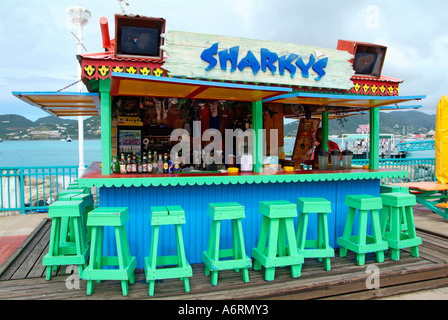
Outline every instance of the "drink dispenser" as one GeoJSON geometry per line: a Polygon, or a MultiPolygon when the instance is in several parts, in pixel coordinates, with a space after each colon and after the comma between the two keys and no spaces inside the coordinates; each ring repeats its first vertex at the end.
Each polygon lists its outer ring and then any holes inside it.
{"type": "Polygon", "coordinates": [[[341,156],[341,152],[338,150],[336,149],[331,151],[331,159],[332,169],[335,170],[339,170],[340,168],[341,156]]]}
{"type": "Polygon", "coordinates": [[[342,153],[342,166],[344,170],[347,169],[351,169],[352,159],[352,155],[353,155],[352,151],[348,150],[344,150],[342,153]]]}
{"type": "Polygon", "coordinates": [[[328,170],[328,159],[329,155],[328,151],[322,149],[322,150],[319,151],[318,156],[319,170],[328,170]]]}

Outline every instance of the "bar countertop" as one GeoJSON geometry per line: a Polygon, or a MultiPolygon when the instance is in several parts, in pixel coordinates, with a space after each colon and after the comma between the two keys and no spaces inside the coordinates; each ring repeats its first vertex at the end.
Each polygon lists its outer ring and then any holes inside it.
{"type": "Polygon", "coordinates": [[[152,174],[120,174],[102,175],[101,172],[100,162],[93,162],[87,169],[79,181],[80,186],[93,187],[113,187],[167,186],[203,185],[220,184],[283,183],[294,182],[321,181],[355,180],[372,179],[377,179],[407,176],[407,171],[399,170],[381,169],[375,170],[365,169],[337,170],[296,170],[292,172],[277,171],[263,172],[259,173],[253,172],[226,173],[216,172],[203,172],[152,174]]]}

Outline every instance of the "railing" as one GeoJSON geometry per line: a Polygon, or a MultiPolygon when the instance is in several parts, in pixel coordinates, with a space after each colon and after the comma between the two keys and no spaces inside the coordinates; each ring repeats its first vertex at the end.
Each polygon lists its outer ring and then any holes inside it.
{"type": "MultiPolygon", "coordinates": [[[[47,211],[50,204],[57,200],[60,191],[66,189],[69,183],[78,178],[78,166],[45,166],[43,167],[0,167],[0,215],[10,214],[18,211],[22,214],[43,211],[47,211]]],[[[95,194],[97,190],[93,190],[95,194]]]]}
{"type": "MultiPolygon", "coordinates": [[[[379,159],[379,167],[382,169],[390,169],[403,170],[408,172],[407,177],[401,178],[389,178],[383,179],[382,183],[385,184],[389,183],[410,182],[432,181],[436,181],[435,170],[435,158],[404,158],[400,159],[379,159]]],[[[370,164],[368,159],[354,159],[352,162],[352,164],[361,166],[370,164]]]]}
{"type": "Polygon", "coordinates": [[[407,152],[410,151],[434,150],[435,150],[435,140],[424,140],[422,141],[417,141],[401,142],[397,144],[397,147],[399,151],[407,152]]]}

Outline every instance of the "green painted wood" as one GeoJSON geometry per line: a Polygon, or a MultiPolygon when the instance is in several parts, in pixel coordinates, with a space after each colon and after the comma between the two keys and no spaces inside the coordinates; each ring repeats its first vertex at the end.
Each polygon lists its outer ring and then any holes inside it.
{"type": "Polygon", "coordinates": [[[398,192],[409,193],[409,188],[404,186],[392,185],[381,185],[380,188],[380,193],[385,193],[398,192]]]}
{"type": "Polygon", "coordinates": [[[89,264],[83,272],[82,278],[87,281],[87,295],[92,295],[94,291],[94,281],[111,280],[120,280],[121,282],[123,296],[129,295],[129,283],[135,283],[135,276],[134,272],[137,265],[136,257],[131,255],[125,224],[129,220],[128,209],[121,207],[118,208],[108,207],[106,208],[98,208],[89,213],[87,224],[92,227],[92,240],[89,264]],[[117,252],[117,256],[103,256],[103,228],[106,226],[113,226],[114,230],[117,252]],[[114,266],[114,269],[104,269],[103,266],[114,266]]]}
{"type": "Polygon", "coordinates": [[[279,201],[268,201],[260,202],[260,208],[259,210],[262,215],[262,221],[259,239],[256,247],[252,249],[252,255],[254,258],[254,270],[261,270],[261,266],[265,266],[265,281],[273,281],[275,277],[275,267],[291,266],[291,276],[294,278],[300,277],[302,265],[304,261],[303,255],[298,251],[296,241],[296,236],[294,228],[293,217],[297,216],[296,204],[281,200],[279,201]]]}
{"type": "Polygon", "coordinates": [[[56,266],[67,265],[77,265],[81,277],[83,274],[83,270],[87,263],[90,250],[90,243],[87,238],[87,234],[85,220],[85,208],[82,201],[57,201],[50,206],[49,215],[52,219],[52,224],[48,252],[44,257],[42,261],[42,266],[47,266],[46,271],[46,279],[51,281],[52,271],[56,266]]]}
{"type": "Polygon", "coordinates": [[[329,240],[328,222],[327,213],[331,212],[331,202],[322,198],[309,198],[299,197],[298,199],[299,221],[297,225],[296,240],[299,253],[305,258],[319,258],[319,260],[324,260],[324,266],[327,271],[331,270],[330,258],[334,256],[334,249],[330,247],[329,240]],[[317,239],[307,239],[307,232],[309,216],[312,213],[317,213],[318,231],[317,239]]]}
{"type": "Polygon", "coordinates": [[[222,203],[209,203],[208,208],[208,214],[211,219],[216,220],[239,219],[245,218],[245,211],[244,206],[238,203],[234,202],[226,202],[222,203]]]}
{"type": "Polygon", "coordinates": [[[263,105],[262,101],[252,102],[252,124],[255,136],[255,138],[253,141],[253,148],[252,155],[253,153],[254,172],[263,172],[263,147],[265,139],[264,135],[263,126],[263,105]]]}
{"type": "Polygon", "coordinates": [[[348,250],[355,252],[357,255],[357,264],[361,266],[365,264],[365,254],[375,252],[377,262],[384,262],[384,251],[388,249],[388,243],[382,239],[382,231],[380,222],[379,211],[382,207],[381,198],[368,195],[354,195],[352,196],[346,196],[345,205],[349,207],[345,226],[344,227],[343,235],[337,239],[337,243],[341,246],[340,251],[340,256],[345,257],[348,250]],[[358,235],[352,235],[352,232],[356,214],[358,211],[358,235]],[[367,235],[367,223],[369,214],[372,222],[372,235],[367,235]]]}
{"type": "Polygon", "coordinates": [[[328,146],[329,126],[329,113],[327,112],[322,112],[322,126],[321,124],[322,129],[321,134],[322,134],[322,138],[321,145],[323,150],[330,151],[328,150],[328,146]]]}
{"type": "Polygon", "coordinates": [[[110,85],[111,81],[109,77],[109,79],[99,80],[99,88],[101,104],[101,142],[101,162],[102,164],[101,171],[103,175],[111,175],[111,159],[112,155],[111,152],[112,148],[111,141],[111,117],[112,115],[111,110],[111,106],[110,85]]]}
{"type": "Polygon", "coordinates": [[[215,287],[218,283],[218,271],[229,270],[233,270],[238,271],[242,269],[243,282],[249,282],[248,268],[252,268],[252,261],[246,253],[243,233],[241,219],[245,218],[244,206],[234,202],[226,202],[224,203],[209,203],[208,210],[208,214],[211,219],[211,225],[207,251],[202,252],[202,260],[204,263],[204,271],[207,276],[211,274],[211,284],[215,287]],[[232,225],[233,248],[220,249],[221,222],[228,220],[232,225]]]}
{"type": "Polygon", "coordinates": [[[127,207],[99,207],[90,212],[88,216],[87,225],[91,227],[96,226],[124,226],[129,219],[129,213],[127,207]]]}
{"type": "Polygon", "coordinates": [[[399,207],[412,206],[417,204],[416,200],[416,196],[412,194],[407,194],[400,192],[395,192],[393,193],[385,193],[381,194],[381,197],[383,205],[385,205],[395,207],[399,207]]]}
{"type": "Polygon", "coordinates": [[[301,197],[300,196],[297,200],[297,208],[300,212],[309,213],[331,213],[331,202],[323,198],[301,197]]]}
{"type": "Polygon", "coordinates": [[[381,194],[384,207],[380,214],[382,236],[391,250],[391,259],[397,261],[400,259],[400,250],[406,248],[411,248],[411,255],[415,257],[419,257],[418,246],[422,243],[422,239],[416,235],[412,206],[415,205],[415,195],[398,192],[395,193],[389,193],[381,194]]]}
{"type": "Polygon", "coordinates": [[[155,281],[161,279],[179,278],[183,281],[185,292],[190,292],[189,279],[193,274],[191,265],[187,261],[185,253],[184,243],[181,225],[185,223],[185,213],[181,206],[153,206],[150,208],[151,214],[151,226],[152,230],[149,256],[144,257],[144,268],[146,280],[148,284],[148,294],[153,297],[155,290],[155,281]],[[173,225],[176,236],[176,248],[177,254],[169,256],[157,256],[160,230],[160,225],[173,225]]]}
{"type": "Polygon", "coordinates": [[[296,204],[288,201],[282,200],[276,200],[274,201],[261,201],[259,205],[259,212],[265,216],[272,218],[280,218],[297,217],[297,208],[296,204]]]}
{"type": "Polygon", "coordinates": [[[346,206],[355,208],[361,210],[377,210],[382,208],[382,201],[380,197],[377,197],[373,196],[364,194],[361,194],[357,195],[352,195],[346,196],[344,204],[346,206]]]}
{"type": "Polygon", "coordinates": [[[170,177],[142,177],[132,178],[128,177],[112,178],[80,178],[80,185],[91,187],[129,187],[168,186],[205,185],[236,184],[269,183],[309,182],[316,181],[328,181],[351,180],[378,179],[407,177],[408,171],[392,171],[381,170],[377,171],[363,170],[351,171],[353,172],[340,173],[332,172],[331,174],[325,173],[311,173],[303,174],[299,173],[291,174],[286,174],[280,173],[273,175],[266,174],[252,175],[230,175],[200,176],[181,175],[170,177]]]}

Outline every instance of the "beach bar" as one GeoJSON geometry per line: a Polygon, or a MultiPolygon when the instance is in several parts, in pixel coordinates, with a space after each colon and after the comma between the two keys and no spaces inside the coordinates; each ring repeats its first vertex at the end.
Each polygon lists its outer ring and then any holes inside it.
{"type": "MultiPolygon", "coordinates": [[[[348,195],[363,194],[380,197],[381,179],[407,176],[407,171],[379,169],[379,110],[411,107],[425,96],[399,96],[399,85],[402,80],[381,75],[387,47],[368,43],[340,40],[334,49],[287,43],[175,31],[165,31],[165,19],[139,16],[115,15],[115,39],[110,39],[107,18],[100,19],[104,52],[77,55],[82,71],[82,80],[90,93],[15,92],[17,97],[58,116],[95,114],[101,116],[101,159],[89,166],[78,182],[80,187],[99,187],[99,207],[126,207],[130,215],[126,227],[131,254],[137,259],[137,268],[142,268],[151,248],[151,211],[156,207],[180,206],[186,215],[182,229],[188,263],[202,263],[202,253],[208,250],[211,225],[210,204],[236,203],[244,207],[244,216],[241,220],[245,251],[251,258],[259,240],[264,217],[260,210],[262,202],[287,201],[296,205],[299,198],[323,198],[330,202],[328,217],[329,244],[333,248],[339,247],[337,239],[343,235],[349,209],[344,201],[348,195]],[[335,162],[326,170],[305,163],[312,160],[317,126],[322,130],[322,149],[328,150],[328,120],[341,118],[362,112],[370,115],[369,166],[344,168],[335,162]],[[140,172],[119,173],[121,157],[134,156],[154,165],[166,154],[170,157],[167,172],[148,171],[148,166],[140,172]],[[282,156],[284,118],[301,119],[291,160],[282,156]]],[[[160,233],[159,248],[161,255],[173,254],[177,251],[174,230],[160,233]]],[[[222,247],[231,247],[233,242],[232,227],[224,223],[220,232],[222,247]]],[[[105,229],[104,252],[115,253],[114,231],[105,229]]],[[[318,236],[318,216],[310,215],[307,236],[314,239],[318,236]]],[[[296,231],[299,218],[293,216],[296,231]]]]}

